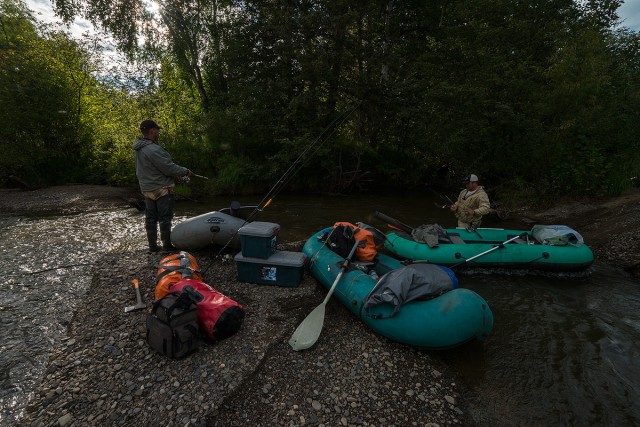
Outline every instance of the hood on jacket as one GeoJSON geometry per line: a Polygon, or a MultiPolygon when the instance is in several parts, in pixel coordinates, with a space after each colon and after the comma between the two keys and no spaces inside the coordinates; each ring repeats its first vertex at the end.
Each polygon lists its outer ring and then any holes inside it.
{"type": "Polygon", "coordinates": [[[154,141],[148,139],[143,137],[139,137],[134,141],[133,145],[133,149],[137,151],[150,144],[154,144],[154,141]]]}

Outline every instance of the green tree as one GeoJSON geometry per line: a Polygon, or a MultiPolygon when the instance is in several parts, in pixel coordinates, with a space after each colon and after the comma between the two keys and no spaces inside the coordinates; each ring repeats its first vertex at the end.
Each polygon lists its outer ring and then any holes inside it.
{"type": "MultiPolygon", "coordinates": [[[[180,156],[217,175],[218,191],[260,191],[274,182],[308,146],[315,144],[292,187],[344,191],[369,185],[416,186],[427,180],[456,180],[473,169],[491,186],[536,197],[566,194],[608,194],[626,188],[637,170],[638,98],[637,33],[612,32],[620,0],[504,0],[401,2],[394,0],[246,1],[186,0],[162,2],[156,24],[136,0],[118,0],[108,9],[103,0],[59,1],[55,5],[68,20],[80,11],[112,32],[131,58],[144,54],[161,66],[142,77],[142,90],[129,91],[129,103],[130,117],[152,114],[172,125],[162,138],[180,156]],[[334,119],[358,104],[358,108],[338,129],[329,126],[334,119]],[[135,38],[144,33],[147,50],[140,50],[135,38]]],[[[119,142],[121,157],[114,165],[124,165],[125,142],[119,142]]],[[[122,89],[111,92],[127,99],[122,89]]]]}
{"type": "Polygon", "coordinates": [[[33,20],[23,4],[9,0],[3,0],[0,4],[0,24],[2,31],[0,42],[0,54],[2,58],[0,69],[0,121],[3,125],[0,131],[5,155],[2,159],[5,173],[46,181],[72,180],[81,176],[82,165],[90,148],[90,142],[83,133],[82,118],[84,113],[83,95],[91,81],[91,69],[85,52],[63,33],[49,31],[42,35],[38,34],[33,20]]]}

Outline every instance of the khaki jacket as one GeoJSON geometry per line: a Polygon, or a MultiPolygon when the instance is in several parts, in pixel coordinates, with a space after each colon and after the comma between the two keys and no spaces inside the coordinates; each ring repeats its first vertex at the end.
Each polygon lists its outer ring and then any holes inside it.
{"type": "Polygon", "coordinates": [[[485,215],[491,212],[491,210],[489,198],[483,187],[484,186],[479,186],[475,192],[467,197],[467,190],[465,189],[461,191],[456,202],[458,206],[457,210],[454,212],[459,221],[476,226],[480,224],[483,215],[485,215]],[[476,211],[475,215],[471,215],[467,214],[466,210],[474,210],[476,211]]]}

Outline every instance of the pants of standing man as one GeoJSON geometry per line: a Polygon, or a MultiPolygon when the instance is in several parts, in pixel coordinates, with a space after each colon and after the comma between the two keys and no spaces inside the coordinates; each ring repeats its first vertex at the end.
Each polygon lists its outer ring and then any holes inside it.
{"type": "Polygon", "coordinates": [[[173,249],[170,238],[173,215],[173,209],[174,199],[173,194],[168,194],[155,200],[145,198],[145,226],[149,243],[149,247],[151,251],[157,251],[157,230],[159,225],[161,238],[164,249],[168,250],[173,249]]]}

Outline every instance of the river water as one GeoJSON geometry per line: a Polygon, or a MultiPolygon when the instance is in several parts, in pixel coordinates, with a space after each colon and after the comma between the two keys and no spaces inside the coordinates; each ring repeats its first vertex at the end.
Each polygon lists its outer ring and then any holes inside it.
{"type": "MultiPolygon", "coordinates": [[[[494,314],[494,330],[484,345],[473,344],[434,354],[459,374],[466,412],[478,425],[501,426],[547,425],[598,426],[640,425],[640,315],[640,284],[624,272],[595,262],[588,275],[560,276],[530,276],[517,273],[472,271],[459,274],[460,284],[477,292],[487,300],[494,314]]],[[[66,328],[91,283],[91,266],[106,252],[145,248],[141,213],[128,209],[69,216],[23,217],[0,216],[0,292],[0,425],[16,425],[26,404],[44,373],[49,352],[55,343],[66,339],[66,328]]],[[[281,224],[280,239],[286,241],[304,240],[319,229],[338,221],[363,222],[383,228],[383,224],[373,216],[373,212],[380,211],[412,226],[435,223],[450,227],[456,223],[450,213],[435,206],[439,201],[423,193],[351,197],[335,196],[280,195],[255,219],[281,224]]],[[[178,202],[176,223],[186,218],[228,206],[233,198],[220,196],[200,203],[178,202]]],[[[235,198],[244,204],[256,204],[260,198],[235,198]]],[[[490,224],[510,228],[513,224],[490,224]]]]}

